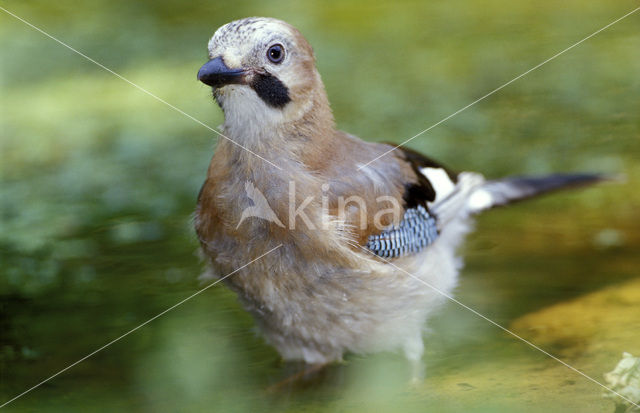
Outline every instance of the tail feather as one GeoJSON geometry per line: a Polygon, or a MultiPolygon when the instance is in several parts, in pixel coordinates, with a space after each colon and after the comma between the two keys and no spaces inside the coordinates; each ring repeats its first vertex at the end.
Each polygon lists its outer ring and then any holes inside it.
{"type": "Polygon", "coordinates": [[[608,177],[598,174],[583,173],[581,174],[557,174],[540,177],[513,177],[497,180],[487,181],[472,193],[469,199],[468,205],[469,209],[473,214],[496,206],[501,206],[560,189],[578,187],[584,186],[605,180],[608,177]]]}

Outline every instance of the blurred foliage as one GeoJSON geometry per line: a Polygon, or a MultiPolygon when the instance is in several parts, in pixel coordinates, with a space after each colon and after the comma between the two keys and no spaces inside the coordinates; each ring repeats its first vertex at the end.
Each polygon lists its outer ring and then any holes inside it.
{"type": "MultiPolygon", "coordinates": [[[[214,146],[215,134],[12,17],[0,11],[1,108],[0,267],[0,394],[5,401],[193,293],[200,270],[190,216],[214,146]]],[[[101,0],[36,2],[3,1],[2,6],[213,128],[223,120],[206,87],[196,82],[195,72],[206,59],[206,42],[217,27],[231,20],[253,15],[275,16],[298,26],[313,45],[339,127],[369,140],[404,141],[636,7],[636,2],[576,1],[507,2],[495,0],[413,1],[388,2],[342,1],[310,2],[101,0]]],[[[640,120],[640,48],[639,15],[631,16],[411,142],[410,146],[459,169],[479,170],[490,176],[584,170],[626,175],[626,182],[540,200],[483,216],[466,248],[469,259],[458,294],[461,301],[501,323],[552,304],[638,276],[640,236],[640,120]]],[[[408,375],[401,356],[360,357],[269,394],[264,389],[301,367],[280,366],[276,353],[251,331],[252,321],[227,290],[217,286],[13,403],[14,410],[101,410],[328,411],[423,411],[427,405],[438,411],[507,411],[573,406],[580,411],[601,411],[608,403],[569,370],[546,376],[537,368],[554,362],[501,334],[485,322],[452,304],[432,324],[425,361],[429,369],[423,390],[408,393],[403,379],[408,375]],[[481,381],[456,381],[469,365],[488,370],[481,381]],[[490,380],[515,381],[533,374],[507,397],[490,380]],[[528,390],[536,378],[552,385],[542,395],[528,390]],[[516,366],[500,375],[500,363],[516,366]],[[571,380],[581,382],[575,387],[560,384],[571,380]]],[[[598,378],[620,355],[613,345],[594,362],[577,356],[571,361],[598,378]]]]}

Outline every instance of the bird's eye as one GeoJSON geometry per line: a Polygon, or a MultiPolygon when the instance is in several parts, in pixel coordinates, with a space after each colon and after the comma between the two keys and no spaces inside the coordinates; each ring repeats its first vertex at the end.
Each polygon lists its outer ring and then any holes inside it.
{"type": "Polygon", "coordinates": [[[282,62],[284,58],[284,48],[283,46],[279,44],[275,44],[275,45],[270,46],[267,52],[267,56],[270,61],[277,64],[282,62]]]}

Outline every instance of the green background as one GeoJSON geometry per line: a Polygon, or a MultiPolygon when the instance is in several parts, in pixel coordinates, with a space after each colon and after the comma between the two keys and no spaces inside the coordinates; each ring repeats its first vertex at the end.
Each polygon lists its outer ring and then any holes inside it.
{"type": "MultiPolygon", "coordinates": [[[[198,290],[201,269],[190,216],[217,138],[212,132],[0,10],[1,126],[0,404],[55,373],[198,290]]],[[[456,298],[490,318],[510,328],[598,380],[615,365],[624,350],[640,356],[640,253],[640,11],[412,141],[409,145],[459,170],[476,170],[490,177],[570,171],[592,171],[625,175],[625,181],[549,197],[483,215],[462,251],[467,257],[456,298]]],[[[249,1],[59,1],[1,1],[0,5],[213,128],[222,122],[222,114],[212,100],[209,88],[196,81],[196,71],[207,59],[206,43],[217,27],[234,19],[256,15],[277,17],[296,25],[313,45],[339,127],[368,140],[402,142],[637,7],[634,1],[583,0],[519,2],[489,0],[273,2],[249,1]]],[[[252,329],[253,322],[226,288],[215,286],[7,406],[14,411],[366,411],[613,411],[613,402],[602,397],[603,389],[452,302],[431,322],[426,342],[426,380],[407,388],[408,368],[401,355],[356,356],[305,379],[275,385],[303,368],[284,364],[252,329]]]]}

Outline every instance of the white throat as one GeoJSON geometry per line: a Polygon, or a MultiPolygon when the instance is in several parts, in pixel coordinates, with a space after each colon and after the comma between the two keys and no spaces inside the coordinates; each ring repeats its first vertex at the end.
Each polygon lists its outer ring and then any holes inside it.
{"type": "Polygon", "coordinates": [[[267,105],[249,86],[241,85],[231,85],[221,88],[217,93],[217,99],[223,110],[225,118],[224,128],[229,138],[239,142],[249,142],[253,140],[258,139],[266,133],[272,133],[278,129],[278,126],[285,122],[285,116],[282,108],[274,108],[267,105]]]}

